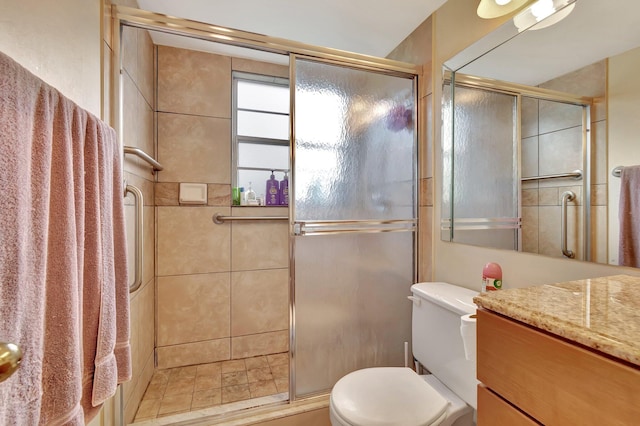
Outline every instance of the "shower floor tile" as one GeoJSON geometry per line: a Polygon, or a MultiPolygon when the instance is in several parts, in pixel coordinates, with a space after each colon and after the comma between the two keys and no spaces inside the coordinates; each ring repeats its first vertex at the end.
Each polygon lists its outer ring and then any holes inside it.
{"type": "Polygon", "coordinates": [[[288,392],[289,381],[289,353],[278,354],[235,360],[155,371],[136,414],[135,422],[173,415],[246,400],[288,392]]]}

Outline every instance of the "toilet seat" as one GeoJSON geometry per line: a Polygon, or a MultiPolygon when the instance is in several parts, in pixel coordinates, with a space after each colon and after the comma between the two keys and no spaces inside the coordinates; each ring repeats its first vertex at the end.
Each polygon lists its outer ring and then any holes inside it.
{"type": "Polygon", "coordinates": [[[448,404],[446,399],[412,370],[400,367],[382,367],[378,368],[367,368],[350,373],[339,380],[331,391],[330,408],[333,419],[343,425],[359,426],[390,425],[415,426],[424,426],[438,424],[446,417],[448,404]]]}

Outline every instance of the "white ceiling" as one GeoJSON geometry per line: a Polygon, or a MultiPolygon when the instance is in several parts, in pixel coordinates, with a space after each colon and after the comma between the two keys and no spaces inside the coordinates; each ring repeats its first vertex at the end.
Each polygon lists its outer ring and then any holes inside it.
{"type": "MultiPolygon", "coordinates": [[[[141,9],[173,16],[305,43],[323,47],[327,47],[380,57],[385,57],[421,23],[447,0],[324,0],[319,1],[303,0],[137,0],[141,9]]],[[[151,34],[156,44],[173,44],[172,38],[157,34],[151,34]]],[[[182,39],[180,47],[188,47],[189,43],[182,39]]],[[[203,45],[196,43],[194,49],[203,50],[203,45]]]]}

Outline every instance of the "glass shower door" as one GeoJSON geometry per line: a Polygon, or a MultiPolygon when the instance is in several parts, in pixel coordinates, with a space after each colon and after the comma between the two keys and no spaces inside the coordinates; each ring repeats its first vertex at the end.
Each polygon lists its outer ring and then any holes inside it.
{"type": "Polygon", "coordinates": [[[294,127],[292,196],[293,238],[293,279],[292,398],[328,391],[340,377],[357,369],[374,366],[400,366],[404,364],[404,343],[411,337],[411,305],[406,298],[415,279],[414,256],[416,212],[416,153],[414,76],[398,76],[341,66],[295,57],[292,61],[295,85],[293,119],[294,127]]]}

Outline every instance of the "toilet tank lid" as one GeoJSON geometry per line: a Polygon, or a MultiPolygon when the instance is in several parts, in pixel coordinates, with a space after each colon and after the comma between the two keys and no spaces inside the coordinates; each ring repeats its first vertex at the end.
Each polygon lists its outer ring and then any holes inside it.
{"type": "Polygon", "coordinates": [[[443,282],[424,282],[412,285],[411,290],[414,295],[423,299],[430,301],[458,314],[463,315],[475,313],[477,307],[473,302],[473,297],[477,296],[479,292],[443,282]]]}

